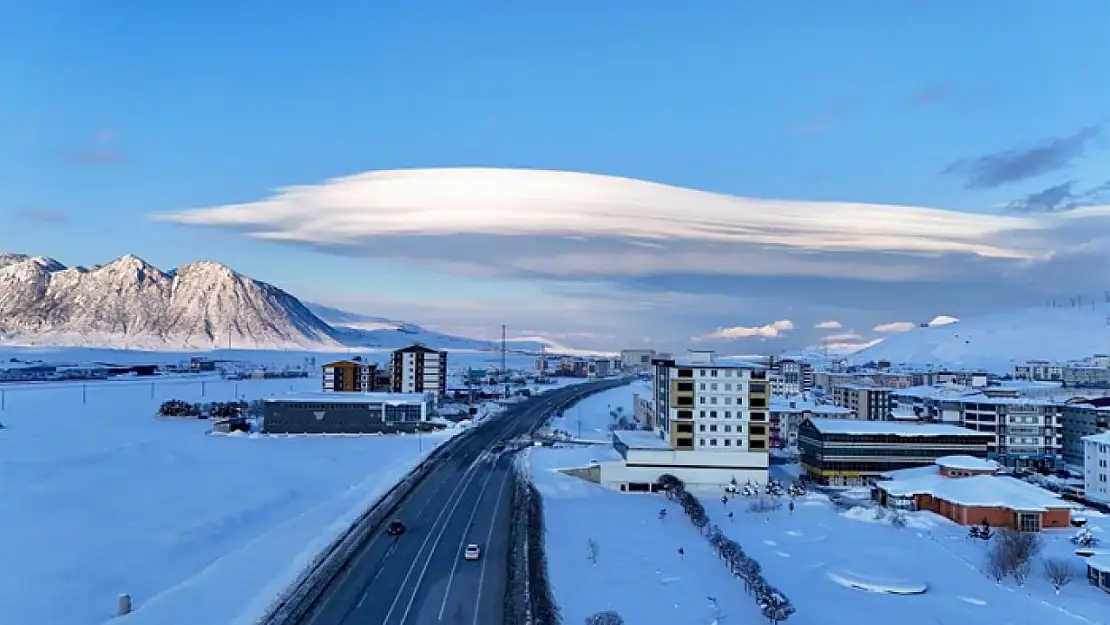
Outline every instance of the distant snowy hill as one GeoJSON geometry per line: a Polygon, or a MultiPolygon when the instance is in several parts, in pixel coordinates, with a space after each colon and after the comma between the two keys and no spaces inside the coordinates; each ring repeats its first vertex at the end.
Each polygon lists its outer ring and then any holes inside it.
{"type": "Polygon", "coordinates": [[[1045,307],[997,313],[963,320],[940,316],[928,326],[888,337],[876,345],[848,356],[850,362],[859,363],[876,360],[888,360],[894,363],[979,367],[1000,372],[1008,371],[1014,363],[1032,359],[1055,361],[1079,360],[1096,353],[1110,353],[1110,304],[1088,304],[1080,307],[1045,307]]]}
{"type": "Polygon", "coordinates": [[[349,347],[397,348],[418,341],[433,347],[480,350],[497,348],[494,343],[432,332],[413,325],[316,306],[316,311],[336,321],[334,327],[291,295],[275,286],[244,276],[214,261],[193,263],[165,272],[133,255],[126,255],[104,266],[69,268],[50,258],[0,253],[0,340],[8,344],[101,347],[152,350],[202,350],[215,348],[328,350],[349,347]]]}

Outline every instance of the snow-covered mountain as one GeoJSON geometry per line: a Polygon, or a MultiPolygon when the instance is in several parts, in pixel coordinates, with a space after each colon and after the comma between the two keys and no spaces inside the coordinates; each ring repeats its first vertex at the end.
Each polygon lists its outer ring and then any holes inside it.
{"type": "Polygon", "coordinates": [[[103,266],[69,268],[50,258],[0,253],[0,341],[11,344],[105,347],[156,350],[200,350],[217,348],[330,350],[351,347],[395,348],[419,341],[431,346],[460,349],[494,349],[494,343],[431,332],[417,326],[320,307],[315,310],[342,323],[333,327],[296,298],[275,286],[247,277],[215,262],[195,262],[166,272],[131,254],[103,266]]]}
{"type": "Polygon", "coordinates": [[[850,355],[847,360],[855,363],[882,360],[903,364],[975,367],[1000,372],[1008,371],[1013,364],[1032,359],[1055,361],[1081,360],[1096,353],[1110,353],[1110,303],[1088,303],[1074,307],[1045,307],[1003,312],[954,321],[949,316],[936,319],[927,326],[884,338],[880,343],[850,355]]]}

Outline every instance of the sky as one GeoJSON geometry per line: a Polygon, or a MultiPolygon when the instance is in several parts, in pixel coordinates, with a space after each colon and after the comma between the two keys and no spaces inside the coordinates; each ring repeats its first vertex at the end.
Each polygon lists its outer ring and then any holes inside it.
{"type": "Polygon", "coordinates": [[[1110,157],[1110,41],[1104,36],[1110,5],[1100,0],[894,3],[877,0],[754,2],[513,2],[226,2],[152,3],[39,0],[0,7],[0,173],[0,251],[50,256],[70,265],[94,265],[131,252],[164,269],[197,260],[216,260],[310,301],[471,336],[540,336],[578,347],[710,347],[738,353],[775,352],[810,345],[860,346],[942,315],[965,317],[1110,288],[1110,157]],[[591,176],[530,175],[521,169],[581,172],[591,176]]]}

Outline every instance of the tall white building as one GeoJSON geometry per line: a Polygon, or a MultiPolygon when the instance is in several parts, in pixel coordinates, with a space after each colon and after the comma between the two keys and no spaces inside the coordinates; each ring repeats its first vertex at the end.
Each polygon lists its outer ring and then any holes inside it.
{"type": "Polygon", "coordinates": [[[1110,506],[1110,431],[1083,437],[1084,451],[1084,487],[1086,499],[1110,506]]]}
{"type": "Polygon", "coordinates": [[[643,490],[665,473],[670,473],[691,485],[722,486],[731,483],[766,482],[770,443],[769,405],[771,395],[765,368],[758,365],[715,361],[712,352],[692,350],[686,360],[656,359],[652,361],[653,434],[614,432],[615,445],[625,462],[602,466],[602,482],[626,490],[643,490]]]}
{"type": "Polygon", "coordinates": [[[391,363],[391,391],[395,393],[420,393],[431,392],[436,394],[437,398],[442,399],[446,393],[448,372],[447,367],[447,352],[434,350],[419,344],[414,345],[393,351],[391,363]]]}

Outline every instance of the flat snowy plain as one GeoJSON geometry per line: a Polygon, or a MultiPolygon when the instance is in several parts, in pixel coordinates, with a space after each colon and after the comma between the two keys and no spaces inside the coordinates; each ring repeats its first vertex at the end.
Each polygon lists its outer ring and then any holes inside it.
{"type": "MultiPolygon", "coordinates": [[[[319,390],[320,379],[315,375],[302,379],[244,381],[173,379],[1,385],[0,436],[0,599],[0,621],[7,625],[88,625],[98,623],[138,625],[252,624],[325,544],[453,431],[422,436],[286,437],[207,435],[208,421],[161,419],[154,416],[162,400],[221,401],[270,397],[294,391],[319,390]],[[136,612],[122,619],[113,619],[118,593],[131,593],[136,612]]],[[[133,352],[90,355],[95,350],[21,350],[3,355],[80,363],[100,359],[166,362],[187,359],[188,354],[161,355],[133,352]]],[[[303,360],[304,354],[255,352],[252,357],[268,364],[303,360]]],[[[474,355],[475,367],[489,359],[489,355],[474,355]]],[[[460,357],[451,367],[468,364],[460,357]]]]}
{"type": "Polygon", "coordinates": [[[552,430],[559,429],[566,431],[573,437],[580,440],[610,442],[611,438],[609,427],[614,421],[610,411],[617,408],[622,408],[629,421],[633,420],[633,396],[637,394],[650,397],[651,393],[650,382],[636,381],[630,384],[592,395],[564,411],[561,416],[551,419],[547,427],[552,430]]]}
{"type": "MultiPolygon", "coordinates": [[[[824,495],[812,494],[798,500],[793,514],[785,507],[769,514],[748,512],[749,499],[736,498],[723,505],[720,493],[698,493],[712,521],[761,563],[765,578],[790,598],[797,610],[788,622],[795,625],[954,625],[993,623],[1001,625],[1103,625],[1110,610],[1110,596],[1087,583],[1083,563],[1069,540],[1076,530],[1043,531],[1044,557],[1061,557],[1072,564],[1076,578],[1057,595],[1042,575],[1042,562],[1035,562],[1031,578],[1020,588],[1010,579],[998,585],[983,573],[986,550],[983,542],[969,539],[967,529],[929,512],[911,513],[906,528],[896,528],[866,507],[840,512],[824,495]],[[928,586],[924,595],[894,595],[849,588],[848,583],[864,584],[875,590],[928,586]]],[[[562,448],[535,448],[528,451],[532,478],[544,499],[549,577],[565,623],[580,623],[591,614],[610,608],[619,612],[627,623],[637,625],[766,623],[740,580],[730,577],[722,563],[677,506],[661,495],[618,493],[557,471],[620,458],[608,445],[585,445],[562,448]],[[590,540],[597,544],[596,565],[588,558],[590,540]],[[659,510],[667,509],[666,520],[659,520],[659,510]],[[709,597],[716,598],[717,613],[709,597]]],[[[1110,519],[1090,510],[1081,512],[1105,546],[1110,539],[1110,519]]],[[[630,402],[631,388],[602,392],[589,400],[600,405],[608,422],[607,406],[619,401],[623,390],[630,402]]],[[[565,411],[573,425],[575,408],[565,411]]]]}

